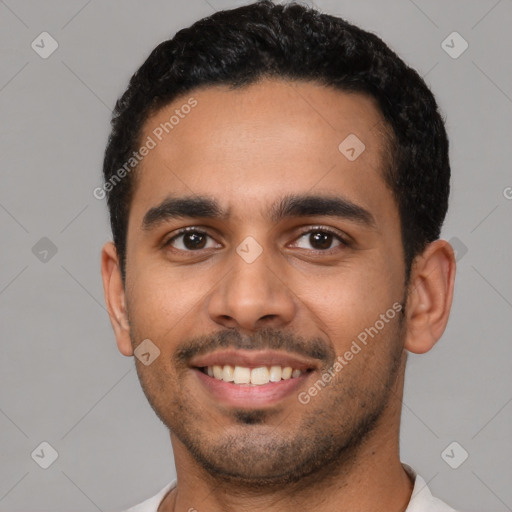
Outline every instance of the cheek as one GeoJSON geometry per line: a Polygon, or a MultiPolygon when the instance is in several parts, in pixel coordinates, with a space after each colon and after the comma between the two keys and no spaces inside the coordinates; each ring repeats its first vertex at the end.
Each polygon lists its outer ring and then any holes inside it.
{"type": "MultiPolygon", "coordinates": [[[[318,329],[328,337],[337,355],[342,356],[351,350],[357,351],[353,343],[359,343],[361,355],[357,355],[358,363],[354,366],[365,365],[364,361],[371,360],[388,353],[395,342],[396,330],[396,311],[392,308],[401,302],[401,291],[394,278],[390,278],[391,269],[383,270],[386,266],[382,264],[376,265],[366,265],[360,269],[355,266],[342,270],[329,278],[313,279],[302,282],[301,291],[297,295],[301,297],[304,315],[308,316],[318,329]]],[[[354,357],[348,354],[349,359],[354,357]]]]}
{"type": "Polygon", "coordinates": [[[137,274],[132,276],[127,285],[129,292],[129,315],[131,325],[136,327],[137,332],[142,336],[156,339],[167,338],[172,331],[182,322],[186,322],[189,315],[193,314],[195,307],[207,288],[197,282],[197,276],[188,270],[188,279],[180,272],[171,272],[162,265],[141,266],[137,274]]]}
{"type": "Polygon", "coordinates": [[[387,273],[377,266],[373,267],[367,266],[359,268],[355,266],[320,278],[304,280],[300,286],[300,290],[297,294],[306,308],[312,312],[323,323],[331,327],[330,331],[340,334],[346,331],[351,325],[357,326],[375,321],[375,317],[384,312],[397,300],[394,281],[387,278],[387,273]]]}

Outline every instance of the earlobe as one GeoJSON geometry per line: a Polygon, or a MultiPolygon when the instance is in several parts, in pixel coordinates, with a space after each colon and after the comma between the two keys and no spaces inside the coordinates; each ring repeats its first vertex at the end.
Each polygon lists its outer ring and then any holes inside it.
{"type": "Polygon", "coordinates": [[[454,251],[448,242],[444,240],[436,240],[427,246],[423,253],[416,258],[412,267],[406,311],[406,319],[407,323],[405,349],[414,353],[424,353],[431,349],[440,338],[446,327],[452,303],[456,265],[454,251]]]}
{"type": "Polygon", "coordinates": [[[126,304],[126,300],[123,280],[122,279],[117,251],[113,242],[107,242],[102,249],[101,262],[101,269],[106,306],[115,335],[119,351],[124,355],[129,356],[133,356],[133,349],[131,344],[130,333],[126,304]]]}

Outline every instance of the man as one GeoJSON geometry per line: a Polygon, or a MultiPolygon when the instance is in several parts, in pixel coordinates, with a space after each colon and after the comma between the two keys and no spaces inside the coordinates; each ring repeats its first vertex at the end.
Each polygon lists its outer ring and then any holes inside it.
{"type": "Polygon", "coordinates": [[[146,397],[161,421],[169,428],[178,478],[131,512],[326,511],[446,512],[454,510],[431,495],[425,481],[399,459],[399,426],[407,352],[425,353],[435,345],[447,325],[454,285],[455,261],[452,247],[439,237],[448,204],[450,169],[446,133],[433,96],[417,73],[406,66],[379,38],[339,19],[296,4],[278,5],[265,1],[206,17],[158,46],[135,74],[116,106],[103,169],[114,240],[102,249],[102,271],[106,301],[120,352],[135,357],[136,368],[146,397]]]}

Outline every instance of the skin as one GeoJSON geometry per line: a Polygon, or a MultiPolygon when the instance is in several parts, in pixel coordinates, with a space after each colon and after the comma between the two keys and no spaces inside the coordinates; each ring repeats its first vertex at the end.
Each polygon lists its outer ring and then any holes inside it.
{"type": "Polygon", "coordinates": [[[415,260],[407,289],[398,208],[382,177],[386,160],[383,119],[373,99],[357,94],[347,94],[315,84],[268,79],[232,92],[224,86],[198,89],[158,111],[146,122],[141,141],[193,95],[198,104],[141,162],[128,222],[126,283],[122,282],[115,245],[107,243],[102,250],[102,272],[106,302],[120,352],[128,357],[142,340],[149,338],[160,350],[160,356],[148,367],[135,359],[142,387],[156,413],[170,429],[178,481],[177,488],[166,496],[158,511],[293,511],[298,510],[405,511],[413,485],[400,463],[398,441],[406,354],[428,352],[442,335],[448,319],[454,287],[455,259],[451,246],[444,240],[433,241],[415,260]],[[404,303],[405,311],[390,321],[307,405],[299,403],[296,392],[269,406],[230,407],[211,399],[190,368],[175,356],[182,348],[219,347],[219,334],[227,334],[228,346],[240,349],[242,340],[259,349],[285,338],[288,351],[317,344],[323,351],[316,371],[308,375],[299,391],[307,390],[338,357],[346,353],[354,339],[396,303],[404,303]],[[375,226],[331,216],[290,217],[274,223],[268,216],[271,205],[285,194],[339,195],[371,212],[375,226]],[[141,227],[145,213],[167,198],[194,195],[214,197],[231,215],[226,219],[170,219],[147,231],[141,227]],[[163,246],[179,229],[193,225],[210,236],[199,251],[183,237],[163,246]],[[351,132],[365,143],[365,151],[352,163],[337,148],[351,132]],[[240,257],[235,248],[249,235],[261,245],[262,254],[251,264],[240,257]],[[329,228],[350,241],[348,246],[328,237],[327,250],[315,244],[308,231],[329,228]]]}

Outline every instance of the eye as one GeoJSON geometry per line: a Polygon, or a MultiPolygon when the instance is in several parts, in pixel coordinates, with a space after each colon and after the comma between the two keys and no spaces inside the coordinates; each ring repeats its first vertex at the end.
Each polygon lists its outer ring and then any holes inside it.
{"type": "Polygon", "coordinates": [[[340,235],[325,228],[313,228],[301,234],[297,240],[305,239],[305,243],[301,246],[298,241],[293,244],[303,249],[311,249],[319,251],[327,251],[333,248],[332,243],[336,241],[339,243],[334,247],[345,247],[349,245],[340,235]],[[307,247],[308,243],[311,247],[307,247]]]}
{"type": "Polygon", "coordinates": [[[171,246],[175,249],[188,252],[212,248],[217,246],[216,242],[208,245],[208,239],[214,240],[204,231],[192,227],[190,228],[184,228],[179,230],[177,234],[167,240],[164,244],[164,247],[171,246]]]}

